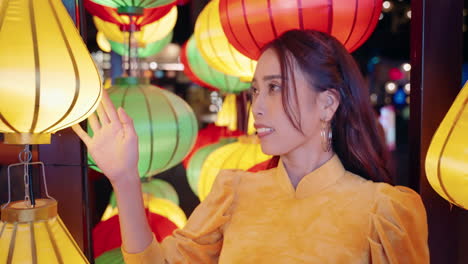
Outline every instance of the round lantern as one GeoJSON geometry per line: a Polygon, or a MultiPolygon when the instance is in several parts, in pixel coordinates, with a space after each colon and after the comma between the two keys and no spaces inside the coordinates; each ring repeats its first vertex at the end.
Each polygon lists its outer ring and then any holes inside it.
{"type": "Polygon", "coordinates": [[[188,41],[186,47],[186,53],[188,61],[189,66],[196,76],[205,82],[217,88],[222,91],[230,93],[237,93],[249,89],[250,83],[243,82],[237,77],[227,75],[220,72],[212,68],[205,62],[197,48],[193,35],[188,41]]]}
{"type": "MultiPolygon", "coordinates": [[[[106,252],[117,248],[120,253],[120,247],[122,243],[120,228],[119,216],[116,215],[106,220],[99,222],[93,229],[93,244],[94,258],[102,256],[102,261],[105,257],[106,252]]],[[[158,242],[160,242],[166,237],[172,234],[172,232],[178,227],[166,217],[150,212],[146,212],[146,216],[151,229],[158,242]]],[[[115,263],[113,262],[103,262],[106,263],[115,263]]]]}
{"type": "Polygon", "coordinates": [[[201,129],[198,133],[196,142],[190,153],[186,157],[183,161],[183,166],[187,168],[187,166],[192,155],[199,149],[205,146],[210,144],[217,143],[221,138],[232,137],[236,137],[242,135],[242,132],[236,130],[232,131],[223,126],[217,126],[213,124],[208,124],[205,128],[201,129]]]}
{"type": "Polygon", "coordinates": [[[374,30],[381,12],[382,6],[382,0],[358,0],[354,1],[342,0],[330,1],[326,0],[304,1],[278,0],[255,0],[251,1],[231,0],[220,0],[219,9],[223,29],[230,43],[243,54],[252,59],[258,59],[261,49],[270,42],[286,31],[294,29],[311,29],[321,31],[332,35],[342,42],[348,51],[352,52],[365,42],[374,30]]]}
{"type": "Polygon", "coordinates": [[[0,133],[5,133],[5,142],[15,144],[45,144],[50,143],[50,134],[78,123],[87,118],[97,107],[100,101],[102,93],[101,81],[95,65],[84,43],[68,13],[60,0],[52,0],[48,2],[20,0],[13,1],[8,0],[0,2],[1,15],[0,42],[0,133]]]}
{"type": "Polygon", "coordinates": [[[193,82],[198,85],[209,89],[213,91],[220,91],[215,87],[205,82],[196,76],[192,70],[190,69],[190,65],[189,65],[186,53],[186,47],[187,43],[185,43],[182,48],[182,50],[180,53],[180,61],[184,66],[184,74],[193,82]]]}
{"type": "Polygon", "coordinates": [[[255,136],[240,136],[238,142],[232,143],[217,149],[208,156],[203,164],[198,185],[198,192],[200,200],[203,201],[210,191],[215,179],[220,171],[223,169],[237,169],[246,170],[257,164],[267,160],[271,158],[271,156],[264,154],[261,149],[258,138],[255,136]]]}
{"type": "Polygon", "coordinates": [[[222,27],[220,20],[218,6],[219,8],[219,0],[214,0],[209,2],[197,18],[194,35],[196,40],[196,44],[198,49],[209,66],[225,74],[240,77],[242,81],[249,82],[252,80],[257,62],[245,56],[235,49],[228,41],[222,27]]]}
{"type": "MultiPolygon", "coordinates": [[[[171,42],[173,36],[173,32],[172,32],[162,39],[146,45],[146,47],[142,47],[137,49],[137,56],[140,58],[145,58],[156,54],[159,52],[171,42]]],[[[112,50],[118,54],[122,56],[128,56],[128,45],[112,41],[109,41],[112,50]]]]}
{"type": "Polygon", "coordinates": [[[214,151],[219,148],[227,144],[233,143],[237,139],[233,138],[221,138],[218,143],[211,144],[203,147],[196,151],[190,160],[187,167],[187,174],[186,172],[188,182],[190,187],[194,193],[198,196],[198,187],[200,175],[202,168],[203,164],[208,156],[214,151]]]}
{"type": "MultiPolygon", "coordinates": [[[[144,47],[148,44],[159,40],[163,38],[169,34],[173,29],[175,25],[177,18],[177,7],[172,7],[171,11],[166,15],[160,19],[150,24],[143,26],[140,30],[133,33],[134,37],[137,42],[139,47],[144,47]]],[[[120,30],[122,29],[119,26],[110,22],[107,22],[95,16],[93,18],[97,30],[103,32],[107,39],[115,42],[126,43],[129,37],[129,32],[120,30]]]]}
{"type": "MultiPolygon", "coordinates": [[[[179,228],[183,228],[187,220],[185,214],[180,207],[175,204],[171,201],[166,199],[158,198],[148,194],[143,194],[143,199],[145,207],[151,212],[165,217],[171,221],[179,228]]],[[[104,221],[118,214],[118,207],[112,208],[109,204],[100,221],[104,221]]]]}
{"type": "Polygon", "coordinates": [[[468,136],[468,109],[466,105],[468,100],[468,82],[467,82],[454,101],[433,137],[426,156],[425,169],[428,180],[434,190],[445,199],[451,203],[468,210],[468,136]]]}
{"type": "MultiPolygon", "coordinates": [[[[133,77],[119,78],[115,80],[115,85],[108,89],[108,92],[112,101],[116,107],[122,107],[132,117],[139,140],[139,159],[138,168],[140,177],[148,177],[169,169],[181,162],[186,155],[191,149],[195,142],[198,129],[196,117],[188,104],[179,97],[172,93],[165,90],[149,84],[149,79],[140,79],[133,77]]],[[[91,156],[88,156],[92,168],[101,171],[95,166],[91,156]]]]}
{"type": "Polygon", "coordinates": [[[117,1],[113,0],[93,0],[93,2],[110,7],[121,9],[119,8],[123,8],[125,11],[125,8],[130,8],[140,10],[144,8],[160,7],[166,5],[173,3],[176,0],[157,0],[145,1],[125,0],[121,0],[117,1]]]}
{"type": "MultiPolygon", "coordinates": [[[[147,182],[144,182],[141,184],[142,192],[153,196],[159,198],[167,199],[176,204],[179,205],[179,199],[178,195],[176,191],[172,185],[160,179],[153,179],[147,182]]],[[[114,191],[110,196],[109,205],[113,208],[117,207],[116,197],[114,191]]]]}
{"type": "MultiPolygon", "coordinates": [[[[86,9],[91,15],[96,16],[105,21],[113,23],[117,25],[122,29],[130,29],[131,25],[137,28],[151,23],[161,18],[167,14],[171,10],[175,3],[170,4],[155,8],[147,8],[143,9],[141,13],[134,13],[129,10],[131,12],[125,12],[124,6],[119,8],[120,9],[109,7],[104,5],[98,4],[90,0],[84,0],[84,5],[86,9]]],[[[127,7],[127,9],[131,9],[131,7],[127,7]]]]}

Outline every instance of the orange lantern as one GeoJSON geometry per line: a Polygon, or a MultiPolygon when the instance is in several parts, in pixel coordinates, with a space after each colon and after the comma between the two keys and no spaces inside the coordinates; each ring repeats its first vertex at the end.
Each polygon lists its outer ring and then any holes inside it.
{"type": "Polygon", "coordinates": [[[219,10],[224,31],[230,43],[240,52],[250,58],[257,60],[263,47],[286,31],[294,29],[312,29],[328,33],[339,39],[350,52],[354,51],[367,40],[375,28],[382,8],[382,0],[358,0],[354,1],[344,0],[336,0],[332,1],[324,0],[307,1],[285,0],[252,0],[248,1],[234,0],[220,0],[219,10]]]}

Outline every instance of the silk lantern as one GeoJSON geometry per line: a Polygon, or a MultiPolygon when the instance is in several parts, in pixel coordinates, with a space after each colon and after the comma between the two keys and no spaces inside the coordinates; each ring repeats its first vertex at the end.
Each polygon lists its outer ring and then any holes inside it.
{"type": "Polygon", "coordinates": [[[252,80],[257,62],[245,56],[238,51],[229,43],[227,38],[223,31],[220,19],[218,7],[219,7],[219,0],[213,0],[207,4],[198,17],[196,22],[194,35],[196,40],[197,47],[203,57],[209,66],[225,74],[240,77],[241,81],[249,82],[252,80]]]}
{"type": "Polygon", "coordinates": [[[186,53],[189,66],[196,76],[205,82],[217,88],[221,91],[231,93],[238,93],[245,90],[249,89],[251,83],[243,82],[237,77],[227,75],[220,72],[212,68],[205,62],[197,48],[193,35],[188,41],[186,47],[186,53]]]}
{"type": "Polygon", "coordinates": [[[219,9],[222,25],[229,42],[240,52],[250,58],[257,60],[263,47],[286,31],[294,29],[311,29],[321,31],[332,35],[342,42],[347,49],[351,52],[355,50],[367,40],[375,28],[382,8],[382,0],[358,0],[354,1],[342,0],[329,1],[325,0],[305,1],[285,0],[253,0],[249,1],[237,0],[220,0],[219,9]]]}
{"type": "Polygon", "coordinates": [[[125,263],[123,257],[122,252],[120,247],[105,252],[95,257],[95,263],[98,264],[123,264],[125,263]]]}
{"type": "Polygon", "coordinates": [[[227,144],[235,142],[237,138],[222,138],[216,143],[210,144],[203,147],[199,149],[195,153],[191,158],[188,164],[186,174],[189,185],[194,194],[198,195],[198,188],[200,176],[203,164],[208,156],[214,151],[219,148],[227,144]]]}
{"type": "Polygon", "coordinates": [[[203,164],[198,185],[198,192],[200,200],[203,201],[209,193],[216,177],[221,169],[237,169],[246,170],[257,164],[267,160],[272,157],[263,153],[257,137],[255,136],[240,136],[238,142],[228,144],[215,150],[208,156],[203,164]]]}
{"type": "Polygon", "coordinates": [[[433,137],[426,156],[425,169],[428,180],[432,187],[438,194],[451,203],[468,210],[468,140],[467,136],[468,132],[468,110],[467,106],[468,96],[468,82],[467,82],[454,101],[433,137]]]}
{"type": "MultiPolygon", "coordinates": [[[[141,47],[137,49],[137,57],[141,58],[145,58],[154,55],[158,53],[171,42],[173,36],[173,32],[170,32],[169,34],[162,39],[148,44],[144,47],[141,47]]],[[[112,50],[118,54],[122,56],[128,56],[129,52],[129,48],[127,44],[124,44],[112,41],[109,41],[112,50]]]]}
{"type": "MultiPolygon", "coordinates": [[[[167,36],[173,29],[175,25],[177,18],[177,7],[173,7],[169,13],[158,20],[154,22],[141,27],[140,30],[133,33],[134,37],[137,42],[139,47],[144,47],[148,44],[159,40],[167,36]]],[[[126,43],[129,37],[130,31],[122,31],[119,26],[110,22],[107,22],[95,16],[93,18],[96,27],[99,31],[103,32],[107,39],[115,42],[126,43]]]]}
{"type": "Polygon", "coordinates": [[[5,0],[0,2],[0,57],[0,124],[0,132],[5,134],[5,142],[16,144],[45,144],[50,143],[50,134],[80,122],[94,112],[100,101],[102,92],[100,76],[89,53],[74,24],[60,0],[38,0],[34,1],[20,0],[5,0]]]}
{"type": "Polygon", "coordinates": [[[153,8],[144,8],[137,10],[133,7],[120,6],[119,9],[110,7],[104,5],[98,4],[90,0],[84,0],[84,5],[86,9],[91,15],[96,16],[105,21],[110,22],[117,25],[124,31],[128,31],[132,26],[138,29],[145,25],[149,24],[161,18],[167,14],[171,10],[175,3],[170,4],[159,7],[153,8]]]}
{"type": "Polygon", "coordinates": [[[202,80],[197,76],[195,74],[189,65],[186,53],[186,47],[187,43],[186,43],[182,46],[182,50],[180,53],[180,61],[184,66],[184,73],[191,81],[200,86],[208,89],[214,91],[219,91],[219,89],[207,83],[202,80]]]}
{"type": "Polygon", "coordinates": [[[128,8],[130,7],[134,9],[138,9],[140,10],[144,8],[160,7],[166,5],[173,3],[176,0],[157,0],[145,1],[125,0],[121,0],[117,1],[113,0],[93,0],[93,2],[110,7],[117,8],[128,8]]]}
{"type": "MultiPolygon", "coordinates": [[[[138,170],[141,177],[148,177],[169,169],[181,162],[186,155],[191,149],[195,142],[198,129],[197,121],[192,109],[188,104],[179,97],[172,93],[158,87],[149,84],[149,80],[142,78],[129,77],[125,78],[116,78],[115,85],[108,89],[109,96],[116,107],[122,107],[132,117],[139,140],[139,157],[138,170]]],[[[87,156],[92,169],[101,170],[95,166],[91,156],[87,156]]]]}

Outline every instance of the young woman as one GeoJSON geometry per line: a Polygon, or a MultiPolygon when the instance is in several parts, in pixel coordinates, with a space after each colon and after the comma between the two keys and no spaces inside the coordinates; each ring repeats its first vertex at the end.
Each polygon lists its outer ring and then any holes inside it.
{"type": "Polygon", "coordinates": [[[195,210],[182,230],[178,230],[159,244],[152,235],[145,217],[137,168],[138,155],[136,135],[131,120],[122,109],[115,110],[106,93],[96,115],[91,116],[88,121],[95,133],[92,139],[77,125],[73,128],[86,144],[95,161],[111,181],[117,196],[123,240],[122,250],[127,263],[342,263],[429,263],[428,238],[425,209],[418,194],[408,188],[391,186],[387,160],[388,155],[370,104],[368,94],[358,68],[351,56],[335,38],[321,32],[293,30],[285,33],[266,47],[259,60],[252,84],[253,110],[257,132],[263,151],[267,154],[279,156],[278,168],[256,173],[232,170],[222,171],[217,177],[210,194],[195,210]]]}

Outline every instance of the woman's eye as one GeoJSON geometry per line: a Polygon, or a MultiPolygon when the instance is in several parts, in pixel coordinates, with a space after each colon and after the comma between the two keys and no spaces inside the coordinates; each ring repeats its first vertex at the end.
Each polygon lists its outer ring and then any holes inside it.
{"type": "Polygon", "coordinates": [[[258,89],[254,87],[251,87],[250,89],[250,93],[253,95],[257,95],[258,93],[258,89]]]}
{"type": "Polygon", "coordinates": [[[274,83],[270,83],[269,85],[269,89],[271,92],[275,92],[280,90],[281,89],[280,85],[274,83]]]}

